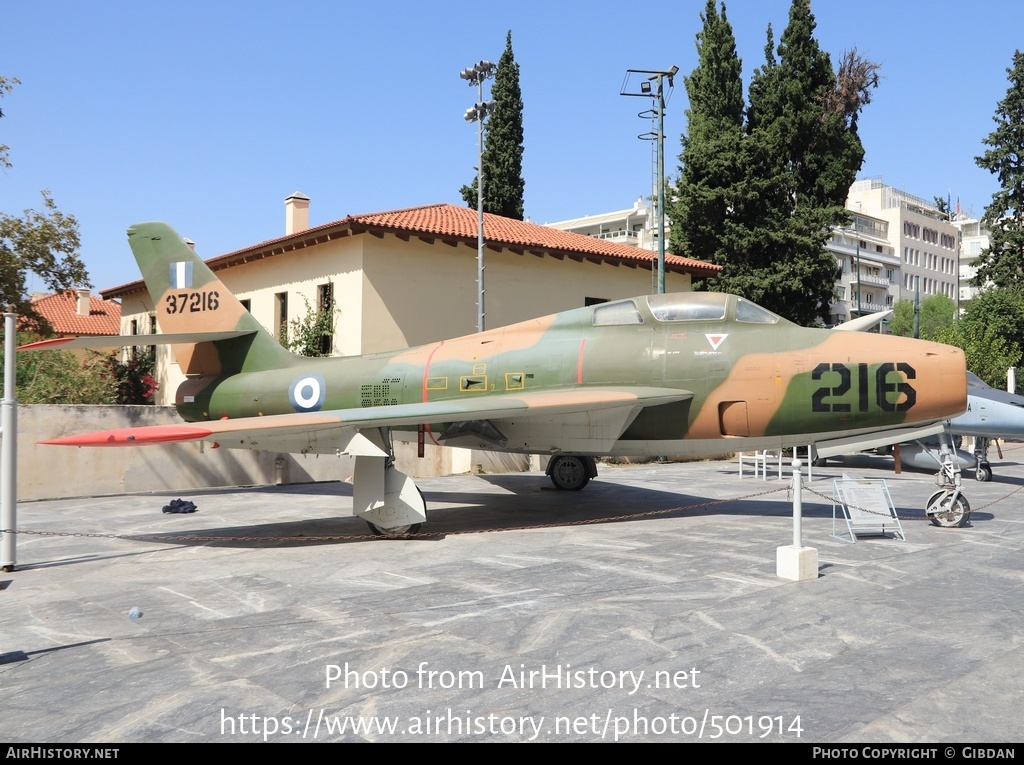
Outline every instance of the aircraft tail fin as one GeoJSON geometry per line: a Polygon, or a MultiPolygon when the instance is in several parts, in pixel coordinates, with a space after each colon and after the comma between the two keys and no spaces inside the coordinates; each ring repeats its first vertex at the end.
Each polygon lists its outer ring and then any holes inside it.
{"type": "Polygon", "coordinates": [[[162,221],[135,224],[128,229],[129,242],[152,300],[161,330],[166,333],[227,332],[247,332],[244,336],[193,344],[174,345],[173,350],[183,372],[191,376],[254,371],[292,365],[298,358],[281,346],[254,318],[174,229],[162,221]]]}

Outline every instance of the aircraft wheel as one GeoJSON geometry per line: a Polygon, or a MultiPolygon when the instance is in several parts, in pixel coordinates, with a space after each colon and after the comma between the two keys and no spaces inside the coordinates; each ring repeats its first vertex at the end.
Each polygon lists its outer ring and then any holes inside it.
{"type": "Polygon", "coordinates": [[[975,471],[975,477],[978,482],[987,482],[992,480],[993,472],[990,465],[987,463],[979,463],[975,471]]]}
{"type": "Polygon", "coordinates": [[[418,533],[422,526],[421,523],[406,525],[384,529],[371,522],[367,521],[369,527],[374,536],[387,537],[401,537],[410,534],[418,533]]]}
{"type": "MultiPolygon", "coordinates": [[[[422,523],[411,524],[388,528],[382,528],[371,522],[367,521],[370,530],[374,536],[383,537],[393,537],[398,538],[410,534],[415,534],[419,532],[422,527],[422,523]]],[[[417,485],[416,489],[424,503],[424,510],[426,507],[425,498],[421,489],[417,485]]]]}
{"type": "Polygon", "coordinates": [[[941,527],[952,528],[962,527],[967,524],[970,516],[970,506],[966,498],[961,495],[951,506],[950,501],[952,494],[950,490],[940,490],[931,496],[926,506],[926,510],[933,525],[941,527]],[[938,509],[933,510],[933,504],[939,501],[938,509]]]}
{"type": "Polygon", "coordinates": [[[590,477],[584,458],[573,455],[559,455],[554,457],[548,471],[553,484],[559,489],[564,490],[577,491],[582,489],[589,483],[590,477]]]}

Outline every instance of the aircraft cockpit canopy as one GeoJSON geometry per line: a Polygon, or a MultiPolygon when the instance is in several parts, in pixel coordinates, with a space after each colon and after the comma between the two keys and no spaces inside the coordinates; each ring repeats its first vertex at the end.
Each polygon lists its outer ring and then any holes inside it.
{"type": "Polygon", "coordinates": [[[697,293],[677,293],[652,295],[647,298],[650,308],[656,320],[664,322],[721,320],[725,318],[727,303],[729,296],[723,293],[701,292],[697,293]]]}
{"type": "Polygon", "coordinates": [[[647,298],[648,304],[655,318],[662,322],[699,321],[713,321],[725,319],[729,308],[730,300],[734,301],[735,321],[758,324],[775,324],[781,319],[777,315],[745,299],[731,296],[725,293],[703,292],[681,293],[653,295],[647,298]]]}
{"type": "Polygon", "coordinates": [[[742,298],[737,298],[736,309],[736,320],[742,322],[764,324],[774,324],[781,320],[779,316],[756,304],[742,298]]]}

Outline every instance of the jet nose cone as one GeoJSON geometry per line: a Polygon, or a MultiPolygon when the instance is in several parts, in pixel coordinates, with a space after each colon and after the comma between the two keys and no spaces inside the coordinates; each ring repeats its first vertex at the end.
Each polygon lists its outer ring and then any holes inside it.
{"type": "Polygon", "coordinates": [[[967,407],[967,373],[964,353],[961,349],[937,343],[924,342],[919,353],[923,370],[918,376],[919,402],[925,404],[921,412],[931,418],[944,419],[954,417],[964,412],[967,407]]]}

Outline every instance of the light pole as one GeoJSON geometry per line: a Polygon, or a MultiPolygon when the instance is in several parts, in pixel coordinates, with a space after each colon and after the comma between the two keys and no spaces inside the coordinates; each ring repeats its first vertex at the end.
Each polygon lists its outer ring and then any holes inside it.
{"type": "Polygon", "coordinates": [[[16,545],[14,533],[16,529],[17,432],[16,361],[16,326],[17,316],[12,305],[8,305],[4,317],[4,353],[3,398],[0,404],[0,435],[2,439],[0,446],[0,529],[10,530],[0,534],[0,571],[7,572],[14,571],[16,560],[16,545]]]}
{"type": "Polygon", "coordinates": [[[858,317],[862,315],[861,292],[861,278],[860,255],[860,244],[859,235],[855,228],[856,252],[857,286],[857,309],[858,317]]]}
{"type": "Polygon", "coordinates": [[[484,246],[484,231],[483,200],[484,196],[483,139],[484,118],[493,109],[494,101],[484,101],[482,93],[483,82],[494,74],[497,65],[482,59],[472,67],[464,69],[460,74],[461,78],[468,81],[469,86],[477,85],[478,91],[478,101],[464,113],[464,117],[468,122],[478,122],[478,156],[477,199],[478,233],[477,278],[478,285],[477,314],[477,332],[483,332],[485,327],[484,246]]]}
{"type": "Polygon", "coordinates": [[[664,118],[665,104],[663,83],[667,77],[670,88],[674,86],[673,78],[679,72],[676,65],[667,70],[627,70],[625,81],[619,95],[636,96],[644,96],[654,98],[658,122],[656,139],[657,143],[657,176],[658,255],[657,274],[657,291],[660,295],[665,292],[665,273],[664,200],[665,196],[664,179],[664,118]],[[626,83],[631,73],[649,75],[640,84],[640,92],[628,92],[626,83]],[[652,93],[652,81],[657,83],[657,93],[652,93]]]}

